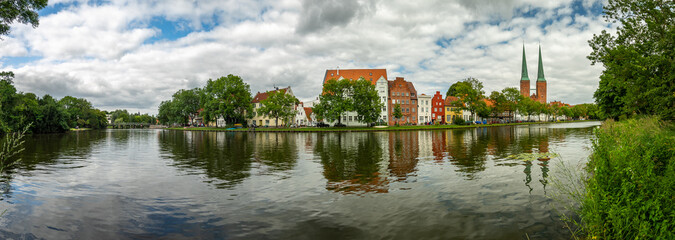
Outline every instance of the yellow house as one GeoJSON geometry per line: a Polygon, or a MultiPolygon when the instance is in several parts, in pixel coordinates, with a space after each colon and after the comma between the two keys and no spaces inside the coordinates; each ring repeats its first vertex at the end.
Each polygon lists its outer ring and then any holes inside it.
{"type": "Polygon", "coordinates": [[[259,92],[255,95],[252,101],[253,107],[253,117],[247,121],[249,125],[255,124],[257,126],[268,126],[272,127],[277,126],[283,126],[287,123],[282,120],[283,119],[278,119],[279,122],[277,123],[277,119],[268,117],[257,113],[257,109],[262,108],[262,101],[267,99],[268,95],[273,92],[280,91],[286,94],[294,95],[290,87],[285,88],[280,88],[282,89],[277,88],[274,90],[261,93],[259,92]]]}
{"type": "Polygon", "coordinates": [[[452,102],[459,100],[458,99],[458,98],[453,96],[447,96],[445,100],[444,109],[446,124],[452,124],[456,117],[462,117],[462,112],[457,105],[452,102]]]}

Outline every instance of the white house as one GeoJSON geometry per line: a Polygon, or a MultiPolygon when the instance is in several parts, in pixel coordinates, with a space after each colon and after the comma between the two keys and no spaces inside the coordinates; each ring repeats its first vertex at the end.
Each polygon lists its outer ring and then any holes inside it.
{"type": "MultiPolygon", "coordinates": [[[[384,106],[382,109],[378,122],[387,122],[388,108],[387,109],[388,85],[386,69],[336,69],[334,70],[326,70],[323,82],[325,84],[328,80],[333,79],[339,80],[344,79],[357,80],[362,77],[372,83],[377,91],[380,99],[384,106]]],[[[348,112],[342,115],[341,123],[350,126],[366,126],[368,123],[359,122],[357,112],[348,112]]],[[[335,124],[338,122],[336,121],[328,124],[335,124]]]]}
{"type": "Polygon", "coordinates": [[[419,119],[418,124],[422,124],[433,121],[432,120],[431,113],[431,108],[432,96],[424,94],[420,94],[419,93],[417,102],[418,104],[418,117],[419,119]]]}

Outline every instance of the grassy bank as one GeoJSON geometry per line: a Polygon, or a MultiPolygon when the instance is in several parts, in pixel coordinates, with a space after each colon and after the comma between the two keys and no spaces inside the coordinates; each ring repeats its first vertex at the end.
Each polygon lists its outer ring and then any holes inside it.
{"type": "MultiPolygon", "coordinates": [[[[466,128],[489,127],[536,124],[543,124],[554,123],[552,122],[525,122],[523,123],[488,124],[466,125],[431,125],[409,126],[389,126],[385,128],[361,127],[344,127],[338,128],[332,127],[322,128],[312,127],[290,128],[256,128],[255,132],[358,132],[381,131],[405,131],[428,130],[455,129],[466,128]]],[[[226,128],[200,127],[181,128],[167,128],[173,130],[200,131],[231,131],[235,132],[240,131],[249,131],[249,129],[245,128],[230,130],[226,128]]],[[[556,123],[584,122],[582,121],[564,121],[556,123]]]]}
{"type": "Polygon", "coordinates": [[[579,212],[581,219],[581,231],[590,239],[675,239],[675,131],[672,124],[667,124],[654,118],[627,119],[620,122],[606,121],[596,133],[596,138],[593,143],[593,152],[587,167],[589,176],[579,212]]]}

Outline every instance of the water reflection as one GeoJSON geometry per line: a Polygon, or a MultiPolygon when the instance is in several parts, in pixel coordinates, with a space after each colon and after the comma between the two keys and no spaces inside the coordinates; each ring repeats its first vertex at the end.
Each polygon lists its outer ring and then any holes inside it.
{"type": "Polygon", "coordinates": [[[205,174],[210,180],[206,182],[212,182],[218,187],[228,188],[233,186],[250,176],[250,171],[256,145],[253,137],[247,134],[200,132],[178,131],[161,131],[158,136],[160,145],[160,150],[164,157],[171,158],[174,162],[172,165],[184,170],[189,174],[205,174]],[[219,180],[214,182],[212,179],[219,180]]]}
{"type": "Polygon", "coordinates": [[[320,160],[323,167],[323,171],[324,177],[328,180],[326,188],[329,190],[345,193],[358,193],[369,192],[384,193],[388,192],[388,180],[385,173],[382,172],[381,163],[383,159],[383,151],[379,137],[380,133],[355,133],[351,134],[341,133],[319,133],[316,137],[316,143],[314,147],[314,153],[320,160]]]}

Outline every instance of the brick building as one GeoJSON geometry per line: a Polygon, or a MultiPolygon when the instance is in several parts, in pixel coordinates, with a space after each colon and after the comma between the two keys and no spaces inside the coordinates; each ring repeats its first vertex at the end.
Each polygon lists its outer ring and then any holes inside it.
{"type": "Polygon", "coordinates": [[[389,125],[402,124],[418,124],[417,93],[412,83],[404,80],[402,77],[398,77],[392,81],[388,81],[389,96],[388,107],[389,105],[388,117],[389,121],[388,122],[389,125]],[[394,119],[393,114],[394,107],[397,103],[401,106],[402,118],[394,119]]]}
{"type": "Polygon", "coordinates": [[[431,113],[431,117],[432,117],[434,123],[445,124],[444,98],[440,92],[440,91],[436,91],[436,92],[432,99],[431,113]]]}

